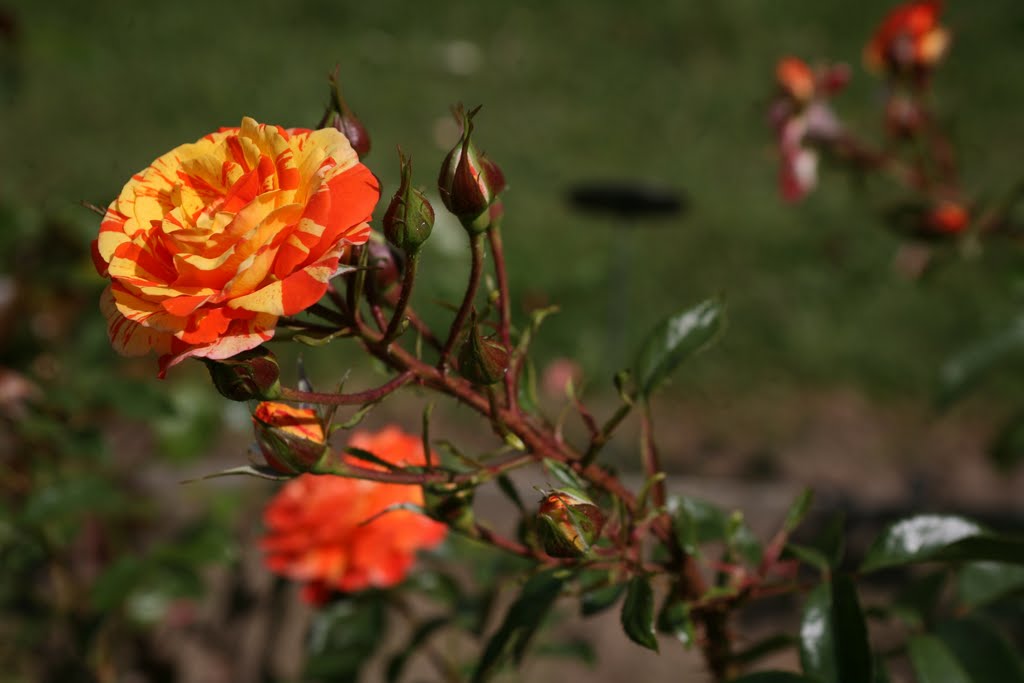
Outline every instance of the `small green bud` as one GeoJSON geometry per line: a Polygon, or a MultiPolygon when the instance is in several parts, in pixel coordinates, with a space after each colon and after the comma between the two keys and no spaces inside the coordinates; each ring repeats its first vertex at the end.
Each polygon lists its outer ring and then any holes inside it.
{"type": "Polygon", "coordinates": [[[507,371],[509,363],[509,354],[506,348],[494,339],[489,337],[485,338],[481,336],[474,318],[471,324],[470,332],[460,349],[458,356],[459,373],[474,384],[485,386],[493,384],[501,380],[507,371]]]}
{"type": "Polygon", "coordinates": [[[433,208],[422,192],[412,187],[411,179],[412,171],[411,160],[405,157],[399,149],[401,176],[400,185],[388,207],[382,221],[383,232],[389,243],[399,250],[407,254],[415,254],[431,234],[435,218],[433,208]]]}
{"type": "Polygon", "coordinates": [[[273,353],[261,346],[238,354],[230,358],[219,360],[203,359],[215,386],[221,395],[233,401],[244,401],[256,399],[275,399],[281,395],[278,363],[273,353]]]}

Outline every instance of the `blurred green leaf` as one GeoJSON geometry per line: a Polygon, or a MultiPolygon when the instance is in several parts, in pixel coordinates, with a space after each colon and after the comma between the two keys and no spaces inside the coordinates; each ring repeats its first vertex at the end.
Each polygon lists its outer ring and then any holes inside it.
{"type": "Polygon", "coordinates": [[[783,525],[783,529],[786,533],[790,533],[796,529],[803,521],[813,502],[814,497],[813,490],[809,488],[804,488],[791,504],[786,514],[783,525]]]}
{"type": "Polygon", "coordinates": [[[555,460],[545,458],[543,462],[545,469],[556,479],[563,485],[581,491],[587,491],[588,486],[570,467],[563,463],[555,460]]]}
{"type": "Polygon", "coordinates": [[[707,542],[725,540],[729,529],[729,519],[721,509],[705,501],[684,496],[671,497],[668,503],[668,509],[672,513],[674,530],[681,545],[688,554],[700,555],[700,545],[707,542]]]}
{"type": "Polygon", "coordinates": [[[919,628],[931,623],[938,607],[946,584],[947,572],[944,568],[918,577],[908,577],[902,585],[892,601],[891,612],[905,618],[911,625],[919,628]]]}
{"type": "Polygon", "coordinates": [[[920,515],[894,523],[879,536],[869,550],[861,567],[861,571],[872,571],[882,568],[928,561],[955,561],[988,560],[1024,564],[1024,540],[992,533],[973,522],[962,517],[937,515],[920,515]]]}
{"type": "Polygon", "coordinates": [[[918,683],[973,683],[967,675],[943,642],[933,635],[920,634],[912,637],[909,641],[908,648],[909,657],[917,678],[918,683]]]}
{"type": "Polygon", "coordinates": [[[712,341],[723,326],[723,309],[720,303],[714,300],[708,300],[688,310],[665,319],[651,331],[641,346],[633,365],[633,374],[640,397],[647,397],[660,387],[681,363],[712,341]]]}
{"type": "Polygon", "coordinates": [[[610,572],[600,572],[598,577],[587,586],[583,587],[580,603],[582,616],[590,616],[601,612],[611,607],[622,596],[626,589],[626,583],[606,583],[611,580],[610,572]]]}
{"type": "Polygon", "coordinates": [[[940,371],[939,403],[943,408],[954,402],[974,386],[996,365],[1010,354],[1024,350],[1024,318],[1019,318],[1003,329],[970,345],[945,362],[940,371]]]}
{"type": "Polygon", "coordinates": [[[363,666],[372,657],[383,640],[380,635],[387,631],[387,619],[386,604],[382,593],[374,590],[341,600],[320,610],[315,614],[310,631],[303,680],[345,681],[358,679],[363,666]]]}
{"type": "Polygon", "coordinates": [[[23,522],[34,525],[73,523],[76,527],[86,513],[102,515],[120,512],[128,505],[128,500],[122,491],[117,488],[113,482],[90,474],[67,474],[69,478],[55,481],[36,490],[26,503],[22,513],[23,522]]]}
{"type": "Polygon", "coordinates": [[[935,632],[953,654],[973,683],[1024,683],[1024,669],[1019,652],[994,628],[987,622],[975,618],[942,623],[935,632]]]}
{"type": "Polygon", "coordinates": [[[658,651],[658,643],[654,628],[654,597],[650,583],[646,577],[637,576],[629,581],[620,617],[621,624],[627,636],[634,642],[651,650],[658,651]]]}
{"type": "Polygon", "coordinates": [[[829,583],[822,583],[812,590],[806,600],[800,626],[800,658],[803,671],[816,679],[829,683],[839,680],[836,658],[833,628],[831,622],[831,610],[832,598],[829,583]]]}
{"type": "Polygon", "coordinates": [[[873,657],[871,652],[867,629],[854,584],[850,576],[836,576],[832,583],[831,625],[834,631],[833,642],[836,649],[836,661],[838,672],[837,681],[841,683],[859,683],[872,680],[873,657]]]}
{"type": "Polygon", "coordinates": [[[502,624],[488,642],[472,676],[473,683],[481,683],[490,679],[511,656],[517,664],[521,661],[533,635],[540,627],[562,591],[564,581],[557,570],[549,570],[535,575],[528,580],[516,601],[511,605],[502,624]]]}
{"type": "Polygon", "coordinates": [[[410,656],[416,653],[421,647],[434,633],[450,623],[451,619],[447,616],[440,616],[427,620],[416,627],[408,641],[401,651],[391,657],[386,668],[386,680],[390,683],[396,683],[401,677],[410,656]]]}
{"type": "Polygon", "coordinates": [[[763,555],[762,545],[745,522],[742,512],[734,511],[730,516],[727,523],[727,543],[731,551],[745,562],[749,567],[758,567],[762,561],[763,555]]]}
{"type": "Polygon", "coordinates": [[[686,602],[670,594],[666,599],[658,613],[656,624],[657,631],[672,636],[685,646],[690,648],[695,642],[695,634],[694,625],[689,613],[689,608],[686,602]]]}
{"type": "Polygon", "coordinates": [[[1001,470],[1008,471],[1024,459],[1024,415],[1018,414],[1004,424],[988,448],[988,453],[994,465],[1001,470]]]}
{"type": "Polygon", "coordinates": [[[965,564],[958,572],[957,590],[960,600],[968,607],[975,608],[997,600],[1011,593],[1024,591],[1024,567],[994,562],[975,562],[965,564]]]}

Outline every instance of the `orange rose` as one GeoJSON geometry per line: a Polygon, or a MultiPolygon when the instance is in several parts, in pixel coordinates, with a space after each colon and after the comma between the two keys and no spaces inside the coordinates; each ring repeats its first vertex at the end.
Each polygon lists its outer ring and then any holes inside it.
{"type": "Polygon", "coordinates": [[[127,356],[158,352],[161,373],[189,356],[223,360],[272,338],[278,316],[297,314],[321,298],[347,246],[368,241],[368,221],[379,196],[379,183],[357,157],[344,135],[333,128],[313,131],[265,125],[246,117],[239,128],[226,128],[168,152],[131,179],[107,210],[92,249],[97,270],[112,281],[100,300],[114,349],[127,356]]]}
{"type": "MultiPolygon", "coordinates": [[[[413,563],[417,549],[434,547],[444,539],[447,528],[422,514],[407,510],[384,511],[397,504],[423,505],[423,498],[420,486],[388,484],[336,476],[303,474],[285,484],[265,510],[264,519],[267,531],[260,544],[266,554],[265,563],[270,570],[306,584],[303,595],[311,603],[322,603],[332,591],[353,592],[372,587],[387,587],[400,583],[413,563]]],[[[348,445],[370,452],[395,465],[425,465],[422,441],[392,426],[377,433],[355,432],[348,445]]]]}
{"type": "Polygon", "coordinates": [[[937,22],[942,6],[941,0],[922,0],[897,6],[883,20],[864,52],[865,61],[869,67],[879,70],[885,67],[899,73],[911,68],[927,69],[937,63],[944,55],[948,47],[950,38],[947,30],[937,22]]]}

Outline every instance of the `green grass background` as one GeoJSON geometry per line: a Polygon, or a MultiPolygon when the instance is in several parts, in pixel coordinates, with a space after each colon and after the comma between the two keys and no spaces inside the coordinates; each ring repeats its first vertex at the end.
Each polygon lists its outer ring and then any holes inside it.
{"type": "MultiPolygon", "coordinates": [[[[636,2],[550,0],[514,3],[465,2],[335,1],[218,3],[186,0],[170,3],[52,1],[7,5],[20,22],[20,87],[1,108],[0,199],[28,214],[63,217],[90,240],[98,222],[76,202],[107,203],[130,175],[167,150],[248,115],[285,126],[312,126],[322,113],[328,71],[339,62],[347,98],[372,132],[374,149],[367,162],[391,193],[397,176],[396,144],[413,154],[418,183],[431,187],[444,152],[434,140],[434,128],[452,103],[482,104],[477,139],[508,176],[506,235],[514,291],[563,306],[542,334],[539,354],[579,356],[597,382],[630,362],[630,350],[659,317],[715,293],[729,302],[729,332],[675,385],[700,392],[751,392],[769,384],[793,387],[851,384],[878,395],[927,396],[940,361],[969,340],[1000,325],[1019,305],[1015,254],[998,249],[969,260],[957,258],[927,282],[909,282],[893,274],[889,264],[899,241],[883,230],[874,209],[886,192],[872,184],[862,193],[839,174],[825,171],[823,187],[799,207],[784,206],[776,192],[776,160],[764,110],[771,93],[775,60],[782,54],[850,61],[856,75],[836,105],[855,127],[877,131],[882,86],[860,67],[860,48],[890,3],[724,0],[713,2],[636,2]],[[691,197],[691,210],[680,218],[629,227],[572,213],[564,193],[573,182],[595,178],[634,179],[678,189],[691,197]],[[468,40],[480,48],[481,69],[469,75],[454,74],[444,65],[447,44],[468,40]]],[[[1016,0],[949,3],[946,21],[956,35],[953,49],[936,82],[936,99],[961,150],[967,188],[971,193],[1001,192],[1024,176],[1024,4],[1016,0]]],[[[440,226],[423,263],[428,279],[417,293],[417,305],[438,321],[445,315],[435,299],[457,299],[467,265],[458,234],[440,226]]]]}

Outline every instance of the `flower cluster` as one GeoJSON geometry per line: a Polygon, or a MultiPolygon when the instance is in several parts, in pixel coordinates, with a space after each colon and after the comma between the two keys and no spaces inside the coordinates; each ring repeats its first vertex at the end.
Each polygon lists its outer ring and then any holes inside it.
{"type": "Polygon", "coordinates": [[[112,345],[125,356],[158,352],[161,374],[187,357],[226,359],[272,338],[279,316],[292,315],[309,307],[323,295],[348,245],[365,243],[371,233],[367,222],[379,197],[379,183],[357,157],[344,134],[332,128],[313,131],[269,126],[245,117],[239,128],[226,128],[168,152],[132,178],[107,210],[92,250],[98,272],[112,281],[101,300],[112,345]]]}
{"type": "MultiPolygon", "coordinates": [[[[385,588],[399,583],[412,565],[418,550],[436,546],[446,536],[446,527],[422,514],[397,506],[422,506],[422,490],[416,486],[391,484],[327,475],[304,474],[287,482],[266,508],[264,518],[267,531],[261,542],[268,569],[305,584],[303,595],[308,602],[322,604],[334,591],[353,592],[372,587],[385,588]]],[[[421,440],[392,426],[375,433],[354,432],[348,442],[349,446],[373,453],[376,457],[398,466],[420,466],[426,463],[421,440]]]]}

